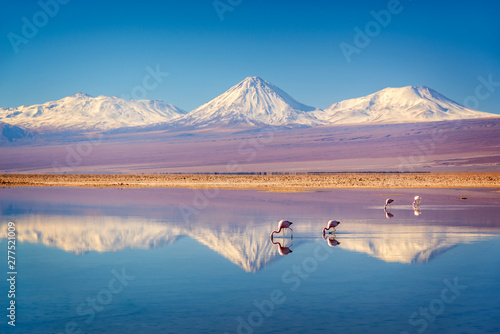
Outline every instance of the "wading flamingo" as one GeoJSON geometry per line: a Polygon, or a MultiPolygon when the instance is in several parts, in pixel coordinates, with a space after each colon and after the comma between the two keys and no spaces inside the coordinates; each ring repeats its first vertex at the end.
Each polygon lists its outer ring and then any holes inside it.
{"type": "Polygon", "coordinates": [[[417,195],[417,196],[414,197],[413,207],[414,205],[414,207],[419,205],[421,202],[421,197],[417,195]]]}
{"type": "Polygon", "coordinates": [[[389,207],[390,210],[390,205],[393,201],[394,203],[394,200],[390,198],[389,197],[386,201],[384,208],[384,211],[387,207],[388,205],[389,207]]]}
{"type": "Polygon", "coordinates": [[[272,232],[270,236],[271,239],[273,239],[273,234],[276,233],[280,233],[283,229],[283,237],[285,234],[285,229],[288,228],[293,232],[293,230],[290,226],[294,223],[286,220],[281,220],[278,224],[278,230],[272,232]]]}
{"type": "MultiPolygon", "coordinates": [[[[335,228],[341,223],[339,222],[334,220],[330,220],[327,225],[328,226],[324,228],[322,233],[325,235],[326,231],[331,229],[332,227],[334,233],[336,230],[335,228]]],[[[328,232],[331,233],[333,233],[332,232],[328,232]]]]}

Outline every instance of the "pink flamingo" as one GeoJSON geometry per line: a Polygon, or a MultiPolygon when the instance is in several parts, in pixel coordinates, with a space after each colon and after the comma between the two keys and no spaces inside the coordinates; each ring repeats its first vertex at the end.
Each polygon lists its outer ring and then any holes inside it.
{"type": "Polygon", "coordinates": [[[279,248],[278,247],[279,254],[283,256],[293,252],[289,247],[283,247],[280,242],[275,242],[272,240],[271,239],[272,244],[277,244],[279,248]]]}
{"type": "MultiPolygon", "coordinates": [[[[336,230],[335,228],[341,223],[339,222],[334,220],[330,220],[327,225],[328,226],[323,229],[323,235],[325,235],[326,231],[331,229],[331,228],[335,229],[333,231],[334,233],[336,230]]],[[[330,231],[329,233],[331,233],[330,231]]]]}
{"type": "Polygon", "coordinates": [[[414,197],[413,207],[414,207],[418,206],[421,202],[421,197],[417,195],[417,196],[414,197]]]}
{"type": "Polygon", "coordinates": [[[280,233],[283,229],[283,237],[285,234],[285,229],[288,228],[293,232],[293,230],[290,226],[294,223],[286,220],[281,220],[278,224],[278,230],[272,232],[270,236],[271,239],[273,239],[273,234],[276,233],[280,233]]]}
{"type": "Polygon", "coordinates": [[[394,203],[394,200],[390,198],[389,197],[386,201],[384,208],[384,211],[387,207],[388,205],[389,207],[390,209],[390,205],[393,201],[394,203]]]}

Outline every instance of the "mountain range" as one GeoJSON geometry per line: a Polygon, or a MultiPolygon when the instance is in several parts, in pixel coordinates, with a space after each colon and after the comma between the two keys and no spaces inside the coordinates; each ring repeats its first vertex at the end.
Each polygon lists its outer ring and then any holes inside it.
{"type": "Polygon", "coordinates": [[[69,96],[59,100],[36,105],[4,109],[0,108],[0,122],[26,129],[42,132],[89,131],[102,131],[126,128],[155,129],[160,128],[190,128],[195,129],[225,127],[238,127],[249,128],[269,126],[298,127],[309,127],[321,125],[352,124],[406,123],[496,117],[500,115],[469,109],[449,99],[430,88],[409,86],[397,88],[387,88],[367,96],[334,103],[324,110],[300,103],[276,86],[258,77],[248,77],[219,96],[188,113],[172,104],[156,100],[128,100],[116,97],[99,96],[95,97],[80,93],[69,96]]]}
{"type": "Polygon", "coordinates": [[[100,131],[125,127],[150,125],[174,119],[186,114],[186,112],[166,102],[155,100],[128,100],[116,97],[109,97],[103,96],[93,97],[82,93],[78,93],[59,100],[36,105],[5,109],[0,109],[0,121],[29,129],[35,129],[41,131],[100,131]]]}

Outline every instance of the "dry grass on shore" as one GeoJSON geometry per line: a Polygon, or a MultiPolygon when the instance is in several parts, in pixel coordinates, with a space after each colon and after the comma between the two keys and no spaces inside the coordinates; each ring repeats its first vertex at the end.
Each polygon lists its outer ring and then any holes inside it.
{"type": "Polygon", "coordinates": [[[330,173],[326,174],[272,175],[115,175],[62,175],[46,174],[42,175],[20,174],[8,174],[0,175],[0,187],[75,187],[98,188],[150,188],[159,187],[170,188],[174,187],[193,188],[250,189],[265,191],[280,191],[289,192],[316,189],[347,188],[476,188],[480,187],[489,188],[500,187],[500,173],[330,173]]]}

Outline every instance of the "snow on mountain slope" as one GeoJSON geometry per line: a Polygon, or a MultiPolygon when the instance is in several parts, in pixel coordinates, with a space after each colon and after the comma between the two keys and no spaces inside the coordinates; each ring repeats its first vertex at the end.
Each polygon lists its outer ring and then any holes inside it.
{"type": "Polygon", "coordinates": [[[317,125],[322,123],[313,114],[316,108],[302,104],[298,102],[276,86],[258,77],[248,77],[242,81],[214,99],[192,111],[180,120],[174,123],[181,125],[192,126],[200,128],[210,126],[243,125],[243,126],[266,125],[278,126],[317,125]]]}
{"type": "Polygon", "coordinates": [[[337,124],[376,123],[404,123],[449,120],[494,117],[499,115],[474,110],[464,107],[433,90],[427,87],[406,86],[399,88],[387,88],[370,95],[363,97],[346,100],[333,104],[322,113],[317,113],[318,117],[330,123],[337,124]]]}
{"type": "Polygon", "coordinates": [[[41,129],[47,131],[55,131],[78,130],[82,131],[95,130],[106,130],[124,127],[149,125],[168,121],[183,115],[184,111],[166,102],[154,100],[126,100],[121,98],[101,96],[93,97],[80,93],[55,101],[47,102],[43,104],[28,106],[21,106],[17,108],[0,109],[0,121],[32,129],[41,129]]]}
{"type": "Polygon", "coordinates": [[[248,77],[219,96],[188,113],[166,102],[155,100],[126,100],[121,98],[101,96],[95,97],[80,93],[55,101],[37,105],[4,109],[0,108],[0,122],[35,130],[39,132],[90,131],[148,131],[178,128],[209,128],[238,127],[255,128],[267,126],[284,126],[289,127],[343,124],[389,123],[405,123],[495,117],[499,115],[477,111],[462,106],[429,88],[409,86],[398,88],[387,88],[367,96],[343,101],[335,103],[324,111],[298,102],[276,86],[258,77],[248,77]]]}

